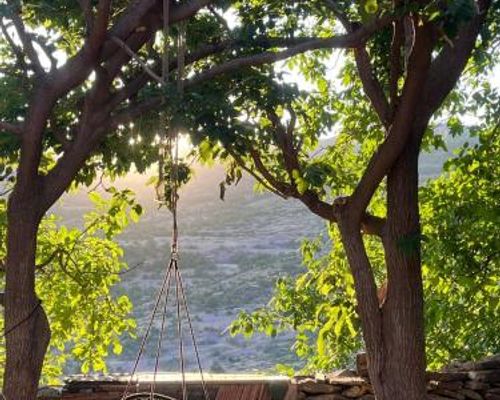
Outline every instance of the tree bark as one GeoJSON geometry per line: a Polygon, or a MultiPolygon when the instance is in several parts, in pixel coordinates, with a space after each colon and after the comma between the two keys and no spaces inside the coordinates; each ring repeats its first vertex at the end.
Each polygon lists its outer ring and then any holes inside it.
{"type": "Polygon", "coordinates": [[[387,292],[384,303],[380,304],[372,268],[363,241],[358,222],[349,211],[349,202],[339,205],[337,212],[339,227],[355,285],[358,307],[368,359],[369,374],[377,400],[421,400],[426,399],[424,322],[423,307],[423,289],[421,272],[419,211],[418,204],[418,163],[421,135],[425,128],[414,128],[410,134],[409,141],[387,175],[387,219],[382,230],[382,240],[384,248],[387,271],[387,292]]]}
{"type": "Polygon", "coordinates": [[[8,226],[5,301],[6,361],[3,392],[7,399],[26,400],[32,400],[36,398],[38,381],[40,377],[45,353],[50,339],[50,330],[46,315],[35,293],[35,268],[36,238],[41,215],[39,211],[39,193],[34,186],[31,191],[14,192],[9,200],[8,209],[8,226]]]}
{"type": "Polygon", "coordinates": [[[387,273],[387,297],[381,309],[382,315],[382,337],[384,357],[380,378],[383,388],[383,397],[378,396],[379,399],[404,400],[423,400],[426,395],[425,368],[424,306],[421,267],[420,240],[421,234],[418,201],[418,161],[421,132],[411,132],[411,139],[387,176],[387,220],[383,240],[387,273]]]}

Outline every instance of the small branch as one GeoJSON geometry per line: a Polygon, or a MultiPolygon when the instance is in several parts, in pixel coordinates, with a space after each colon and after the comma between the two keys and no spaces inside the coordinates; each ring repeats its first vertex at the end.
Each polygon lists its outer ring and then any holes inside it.
{"type": "Polygon", "coordinates": [[[358,73],[362,82],[364,90],[371,102],[384,127],[388,128],[391,122],[390,119],[390,107],[386,97],[378,80],[374,74],[369,55],[365,47],[354,48],[355,57],[358,73]]]}
{"type": "Polygon", "coordinates": [[[78,0],[78,2],[83,11],[86,28],[87,36],[89,36],[93,26],[93,16],[91,6],[91,0],[78,0]]]}
{"type": "Polygon", "coordinates": [[[404,30],[401,21],[396,21],[393,25],[393,36],[389,61],[390,61],[389,93],[390,103],[392,114],[397,107],[398,99],[398,82],[403,73],[403,67],[401,61],[401,49],[403,44],[404,30]]]}
{"type": "Polygon", "coordinates": [[[216,11],[212,5],[208,5],[208,7],[207,7],[211,14],[213,15],[229,34],[231,34],[231,30],[227,22],[222,15],[221,15],[216,11]]]}
{"type": "Polygon", "coordinates": [[[22,137],[23,133],[23,125],[19,124],[16,124],[3,121],[0,121],[0,131],[4,131],[15,135],[20,138],[22,137]]]}
{"type": "Polygon", "coordinates": [[[285,50],[273,52],[269,51],[234,59],[213,67],[195,76],[189,80],[190,84],[194,84],[211,79],[219,75],[237,70],[246,67],[257,66],[286,59],[305,52],[323,49],[345,48],[343,49],[357,48],[363,45],[372,35],[392,22],[393,16],[384,16],[370,23],[366,24],[347,34],[328,38],[319,38],[310,40],[290,47],[285,50]]]}
{"type": "MultiPolygon", "coordinates": [[[[293,141],[293,136],[295,121],[291,121],[288,127],[284,127],[274,110],[269,110],[267,114],[273,126],[276,139],[276,143],[281,152],[285,169],[289,176],[290,182],[290,186],[294,188],[297,195],[298,193],[293,175],[293,171],[296,170],[300,172],[301,169],[297,151],[294,146],[293,141]]],[[[295,120],[295,117],[291,118],[295,120]]],[[[295,115],[292,110],[293,115],[295,115]]]]}
{"type": "Polygon", "coordinates": [[[60,248],[56,248],[42,263],[36,265],[36,267],[39,271],[40,270],[44,268],[52,262],[57,257],[61,254],[61,250],[60,248]]]}
{"type": "Polygon", "coordinates": [[[259,175],[252,169],[247,166],[245,162],[240,156],[230,149],[226,147],[226,150],[240,167],[252,176],[259,183],[267,190],[276,195],[284,199],[287,199],[287,196],[277,190],[277,189],[273,188],[271,184],[266,181],[266,179],[259,175]]]}
{"type": "Polygon", "coordinates": [[[23,45],[24,51],[28,57],[36,74],[44,76],[45,72],[41,64],[35,49],[34,50],[32,39],[31,41],[30,35],[27,34],[24,24],[20,16],[21,10],[14,10],[9,16],[11,18],[14,25],[17,33],[23,45]]]}
{"type": "Polygon", "coordinates": [[[137,62],[138,62],[144,71],[146,73],[154,80],[161,85],[165,84],[164,80],[151,69],[130,47],[128,47],[126,43],[116,37],[112,37],[112,40],[117,44],[132,58],[137,62]]]}
{"type": "Polygon", "coordinates": [[[331,10],[344,27],[348,33],[349,32],[351,31],[351,22],[346,14],[343,12],[335,1],[336,0],[324,0],[325,5],[331,10]]]}
{"type": "Polygon", "coordinates": [[[424,93],[424,101],[421,102],[420,111],[420,118],[425,119],[429,118],[441,105],[450,92],[452,91],[460,77],[471,55],[475,48],[478,35],[483,25],[491,6],[491,0],[483,0],[478,14],[468,23],[461,28],[453,42],[453,45],[447,44],[445,45],[438,56],[434,59],[429,72],[429,77],[425,86],[421,89],[424,93]]]}
{"type": "Polygon", "coordinates": [[[251,148],[249,152],[252,158],[254,165],[259,172],[269,184],[286,197],[292,196],[295,191],[293,187],[286,183],[279,180],[271,174],[271,173],[265,166],[259,154],[255,149],[251,148]]]}
{"type": "Polygon", "coordinates": [[[25,61],[22,49],[15,43],[13,39],[10,35],[6,27],[2,18],[0,18],[0,28],[2,33],[10,47],[16,58],[17,64],[21,70],[26,71],[28,68],[25,61]]]}
{"type": "Polygon", "coordinates": [[[51,70],[55,70],[57,66],[57,61],[56,59],[50,50],[49,45],[48,45],[41,40],[38,36],[34,35],[29,35],[32,39],[32,41],[36,43],[44,53],[50,62],[50,68],[51,70]]]}
{"type": "MultiPolygon", "coordinates": [[[[4,197],[8,195],[13,191],[13,187],[10,187],[5,189],[0,192],[0,197],[4,197]]],[[[1,267],[0,265],[0,269],[1,271],[1,267]]]]}

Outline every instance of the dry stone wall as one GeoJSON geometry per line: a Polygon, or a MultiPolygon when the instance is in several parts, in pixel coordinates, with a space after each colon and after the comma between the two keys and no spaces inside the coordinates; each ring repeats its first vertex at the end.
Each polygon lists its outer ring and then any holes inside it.
{"type": "MultiPolygon", "coordinates": [[[[500,354],[477,362],[455,363],[440,372],[431,372],[427,373],[428,381],[428,400],[500,400],[500,354]]],[[[347,400],[351,399],[370,400],[376,400],[367,375],[366,364],[366,356],[360,355],[357,361],[357,371],[346,370],[314,377],[310,376],[295,377],[292,381],[290,389],[285,400],[347,400]]]]}
{"type": "MultiPolygon", "coordinates": [[[[367,373],[367,361],[365,355],[358,355],[356,370],[344,370],[318,376],[299,376],[294,378],[289,382],[285,378],[275,382],[269,380],[255,381],[253,385],[267,385],[271,388],[272,399],[282,400],[284,392],[287,391],[284,400],[376,400],[367,373]]],[[[428,400],[500,400],[500,354],[477,362],[454,363],[439,372],[428,372],[428,400]]],[[[39,393],[39,400],[120,400],[124,389],[124,381],[118,377],[111,377],[106,380],[99,379],[95,380],[87,378],[75,379],[67,383],[61,392],[50,388],[39,393]]],[[[168,382],[157,382],[157,392],[180,397],[180,387],[178,383],[168,382]]],[[[215,380],[208,383],[211,399],[216,399],[221,386],[238,384],[235,377],[231,380],[223,380],[224,384],[215,380]]],[[[190,400],[203,399],[200,382],[192,382],[190,390],[190,400]]],[[[142,387],[137,387],[138,391],[149,391],[149,383],[142,382],[142,387]]],[[[248,397],[235,399],[251,400],[248,397]]],[[[228,399],[233,397],[230,390],[228,399]]],[[[247,386],[251,383],[245,380],[247,386]]]]}

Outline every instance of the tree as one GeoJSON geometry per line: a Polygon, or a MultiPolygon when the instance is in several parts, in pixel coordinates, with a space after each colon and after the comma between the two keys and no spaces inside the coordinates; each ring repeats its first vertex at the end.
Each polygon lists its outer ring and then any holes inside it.
{"type": "MultiPolygon", "coordinates": [[[[495,179],[499,172],[499,133],[496,120],[492,117],[479,132],[472,137],[480,142],[470,147],[468,143],[459,149],[459,154],[446,162],[446,172],[419,189],[423,236],[423,275],[424,279],[427,363],[430,370],[442,367],[452,360],[472,360],[498,353],[500,349],[497,316],[500,310],[498,278],[500,274],[499,242],[495,233],[500,217],[496,204],[500,189],[495,179]]],[[[329,240],[321,236],[314,240],[305,240],[302,246],[303,261],[306,271],[293,278],[289,277],[278,281],[272,298],[268,305],[249,313],[244,311],[231,326],[232,334],[240,333],[250,337],[255,331],[272,335],[284,331],[293,331],[295,335],[294,351],[306,362],[304,372],[328,371],[353,362],[354,354],[363,347],[356,310],[353,283],[336,226],[331,224],[327,229],[329,240]]],[[[365,243],[379,286],[384,278],[384,263],[382,250],[376,241],[366,239],[365,243]]],[[[291,366],[282,366],[287,373],[291,366]]],[[[492,111],[498,112],[498,104],[492,111]]]]}
{"type": "MultiPolygon", "coordinates": [[[[312,211],[339,225],[353,274],[374,387],[379,398],[401,398],[403,386],[408,399],[420,398],[424,389],[424,364],[420,264],[418,247],[409,257],[398,250],[398,238],[409,234],[418,236],[418,207],[416,199],[416,169],[419,144],[429,120],[455,84],[474,48],[481,28],[494,26],[496,6],[488,13],[492,1],[452,1],[444,3],[421,1],[415,3],[364,1],[353,4],[341,1],[284,2],[268,1],[243,2],[191,0],[185,2],[144,0],[131,2],[102,0],[95,2],[36,1],[23,4],[14,0],[2,3],[2,87],[9,93],[1,108],[2,152],[18,159],[15,186],[9,198],[5,301],[5,325],[12,326],[20,315],[29,315],[37,306],[35,315],[13,335],[8,335],[4,393],[8,398],[34,399],[50,329],[35,292],[35,260],[37,231],[42,217],[72,183],[91,182],[97,165],[113,174],[125,172],[134,163],[141,172],[157,158],[158,146],[151,145],[163,120],[157,117],[161,108],[166,119],[181,121],[199,144],[218,141],[238,158],[247,158],[248,140],[254,132],[241,123],[241,107],[246,100],[260,100],[275,77],[272,68],[264,66],[311,50],[319,53],[309,66],[318,66],[329,48],[354,49],[359,74],[379,120],[374,126],[383,126],[387,134],[352,196],[330,205],[315,192],[306,188],[289,129],[283,132],[272,112],[268,119],[275,128],[287,158],[278,180],[261,166],[259,153],[251,152],[263,174],[261,181],[283,195],[300,198],[312,211]],[[186,98],[180,99],[172,85],[159,82],[161,52],[169,41],[156,34],[162,27],[163,9],[173,37],[178,31],[178,23],[187,21],[186,79],[182,80],[186,98]],[[381,313],[376,297],[376,288],[362,242],[360,227],[366,232],[383,233],[389,279],[389,297],[381,313]],[[388,178],[388,210],[387,221],[365,214],[371,197],[386,174],[388,178]],[[233,30],[219,14],[231,5],[241,23],[233,30]],[[40,171],[41,160],[48,151],[56,152],[55,162],[46,173],[40,171]],[[382,57],[392,48],[391,74],[382,57]],[[337,33],[336,20],[343,23],[346,33],[337,33]],[[131,138],[142,138],[138,146],[127,146],[131,138]],[[61,63],[56,56],[62,52],[68,61],[61,63]],[[408,371],[399,367],[411,364],[417,366],[408,371]],[[396,41],[390,41],[392,24],[396,41]]],[[[178,62],[170,61],[167,69],[175,79],[178,62]]],[[[262,152],[273,140],[258,144],[262,152]]]]}
{"type": "MultiPolygon", "coordinates": [[[[434,140],[430,132],[432,118],[458,108],[463,100],[460,95],[450,96],[467,65],[477,77],[494,61],[484,53],[498,39],[494,21],[498,13],[498,3],[457,1],[444,3],[425,2],[405,3],[366,2],[366,8],[339,2],[324,2],[348,32],[354,31],[360,22],[371,18],[369,10],[378,9],[381,14],[394,16],[393,29],[383,29],[372,36],[371,40],[353,50],[353,64],[347,61],[342,81],[347,88],[342,94],[332,93],[325,78],[325,53],[315,57],[300,56],[297,62],[305,76],[316,82],[319,95],[309,94],[305,100],[276,80],[269,79],[267,90],[260,90],[260,98],[245,92],[241,101],[229,99],[228,105],[247,116],[246,123],[250,126],[246,133],[235,132],[232,140],[226,140],[219,155],[232,158],[235,163],[229,167],[246,169],[265,187],[279,195],[299,199],[315,214],[336,225],[352,276],[364,342],[368,353],[370,377],[378,399],[424,399],[426,391],[425,371],[424,302],[422,278],[420,214],[418,200],[418,157],[424,140],[434,140]],[[383,249],[387,294],[383,302],[379,302],[376,274],[366,251],[366,235],[375,235],[383,249]],[[325,132],[336,124],[339,131],[337,142],[318,157],[311,157],[321,128],[325,132]],[[385,209],[374,215],[373,197],[381,195],[385,197],[385,209]],[[369,155],[367,163],[352,162],[352,147],[357,145],[354,154],[369,155]]],[[[300,21],[301,12],[309,16],[314,15],[314,5],[295,6],[294,15],[300,21]]],[[[244,26],[260,25],[260,15],[253,10],[245,16],[244,26]]],[[[280,5],[268,6],[262,3],[261,13],[284,12],[280,5]]],[[[319,16],[313,29],[319,34],[325,29],[319,16]]],[[[228,184],[236,174],[230,169],[228,184]]]]}
{"type": "MultiPolygon", "coordinates": [[[[126,172],[133,164],[141,171],[157,159],[158,145],[151,145],[157,133],[158,118],[142,119],[140,136],[143,144],[132,148],[127,143],[139,133],[128,123],[150,112],[149,117],[159,109],[176,109],[177,97],[169,85],[157,84],[163,47],[169,47],[170,37],[155,39],[165,20],[175,36],[179,22],[188,20],[188,50],[185,61],[189,72],[195,74],[182,82],[185,89],[192,92],[201,84],[220,75],[284,59],[304,51],[328,47],[353,47],[363,42],[374,32],[389,23],[389,18],[371,21],[350,34],[325,38],[268,37],[260,31],[229,32],[217,9],[211,5],[208,13],[199,11],[211,4],[211,0],[192,0],[185,2],[141,0],[131,2],[102,0],[97,2],[81,1],[69,4],[62,1],[38,1],[26,3],[13,0],[1,2],[2,60],[1,84],[5,94],[1,109],[2,155],[17,161],[14,191],[9,197],[7,215],[8,223],[5,296],[5,325],[12,326],[20,315],[34,315],[13,334],[6,337],[7,347],[4,392],[8,398],[33,399],[49,337],[50,330],[43,307],[39,306],[35,290],[37,232],[43,215],[73,183],[91,183],[97,166],[111,175],[126,172]],[[55,161],[48,170],[42,171],[41,166],[47,154],[53,152],[55,161]],[[163,19],[163,11],[168,9],[170,14],[163,19]]],[[[175,76],[177,62],[168,62],[168,70],[175,76]]]]}
{"type": "MultiPolygon", "coordinates": [[[[105,199],[93,191],[90,196],[96,209],[83,216],[82,227],[69,229],[53,214],[42,220],[37,238],[36,273],[37,277],[36,291],[51,323],[51,335],[42,375],[44,384],[59,383],[69,361],[79,364],[83,373],[106,370],[105,358],[111,350],[118,355],[121,351],[121,339],[124,334],[132,334],[136,323],[131,317],[132,304],[126,295],[116,293],[113,289],[127,270],[127,266],[123,259],[123,249],[112,239],[125,228],[131,220],[136,221],[142,212],[140,206],[135,202],[131,191],[119,191],[109,188],[110,199],[105,199]]],[[[7,230],[6,202],[3,198],[0,202],[0,259],[4,260],[7,230]]],[[[3,372],[5,364],[5,343],[2,335],[0,359],[0,368],[3,372]]],[[[0,275],[2,286],[6,278],[3,269],[0,275]]],[[[6,328],[15,334],[16,327],[6,328]]],[[[4,322],[2,317],[0,326],[4,327],[4,322]]]]}

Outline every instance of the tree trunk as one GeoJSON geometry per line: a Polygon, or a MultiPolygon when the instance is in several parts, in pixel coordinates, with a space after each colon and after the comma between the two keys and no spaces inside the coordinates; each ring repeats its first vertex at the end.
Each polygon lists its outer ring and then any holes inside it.
{"type": "Polygon", "coordinates": [[[421,270],[420,238],[421,234],[418,201],[418,159],[420,144],[419,135],[412,131],[412,138],[387,176],[387,221],[383,239],[388,283],[386,300],[381,310],[383,353],[384,362],[379,373],[382,386],[383,396],[376,396],[380,400],[423,400],[426,396],[425,370],[426,366],[425,353],[423,288],[421,270]]]}
{"type": "Polygon", "coordinates": [[[41,215],[38,211],[36,190],[33,186],[32,191],[27,191],[22,194],[14,192],[9,201],[8,210],[8,228],[5,297],[6,364],[4,377],[3,392],[7,399],[26,400],[34,400],[36,396],[38,383],[40,377],[45,354],[50,338],[50,330],[46,315],[35,293],[35,268],[36,238],[41,215]]]}

